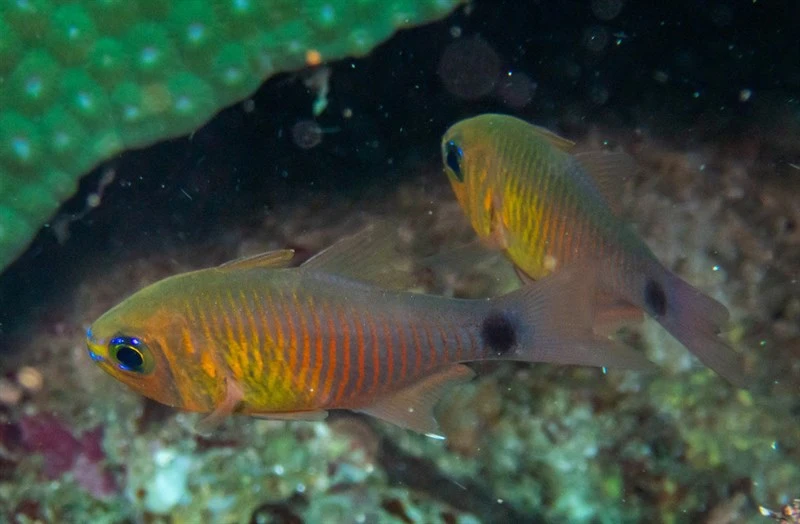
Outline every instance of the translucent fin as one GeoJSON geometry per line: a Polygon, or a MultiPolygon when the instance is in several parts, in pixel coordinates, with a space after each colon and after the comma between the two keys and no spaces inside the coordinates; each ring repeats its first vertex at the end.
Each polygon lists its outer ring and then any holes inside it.
{"type": "Polygon", "coordinates": [[[200,419],[195,426],[195,432],[206,436],[210,434],[219,427],[226,418],[236,411],[237,407],[244,397],[244,392],[237,382],[229,378],[225,378],[225,385],[226,392],[223,401],[209,414],[200,419]]]}
{"type": "Polygon", "coordinates": [[[424,258],[419,265],[428,268],[444,267],[452,271],[459,273],[464,273],[478,269],[486,268],[502,263],[501,260],[507,260],[502,253],[490,248],[480,238],[473,241],[424,258]]]}
{"type": "Polygon", "coordinates": [[[515,266],[515,271],[519,280],[523,286],[528,285],[536,281],[532,278],[519,267],[515,266]]]}
{"type": "Polygon", "coordinates": [[[502,252],[489,248],[480,238],[468,243],[424,258],[417,264],[420,268],[428,271],[441,282],[447,283],[466,276],[479,273],[491,275],[497,283],[497,288],[502,289],[506,292],[517,287],[514,274],[515,266],[502,252]]]}
{"type": "Polygon", "coordinates": [[[216,269],[225,271],[250,269],[257,268],[280,268],[287,267],[290,263],[294,255],[294,250],[287,249],[283,249],[239,258],[222,264],[216,269]]]}
{"type": "Polygon", "coordinates": [[[302,269],[317,271],[343,276],[364,282],[372,283],[388,289],[405,290],[415,286],[417,280],[411,258],[400,253],[397,248],[401,242],[397,228],[384,223],[377,223],[371,225],[354,235],[343,239],[311,258],[301,266],[302,269]]]}
{"type": "Polygon", "coordinates": [[[611,152],[600,150],[577,153],[574,157],[585,171],[590,175],[596,187],[616,215],[622,211],[622,197],[626,181],[635,175],[638,167],[633,158],[623,152],[611,152]]]}
{"type": "Polygon", "coordinates": [[[323,410],[318,410],[314,411],[287,412],[269,413],[250,413],[249,415],[256,418],[272,420],[299,421],[323,421],[327,416],[327,411],[323,410]]]}
{"type": "Polygon", "coordinates": [[[744,374],[739,355],[720,338],[719,334],[728,321],[729,313],[726,307],[701,292],[664,268],[660,268],[665,272],[661,280],[665,283],[666,301],[666,314],[655,317],[665,328],[704,364],[738,387],[746,387],[749,383],[744,374]]]}
{"type": "MultiPolygon", "coordinates": [[[[593,331],[598,335],[603,336],[610,336],[617,332],[621,328],[641,323],[644,319],[644,312],[638,307],[622,300],[617,299],[605,293],[598,291],[596,298],[593,327],[593,331]]],[[[522,285],[529,285],[535,281],[518,267],[515,267],[516,274],[522,285]]]]}
{"type": "Polygon", "coordinates": [[[569,152],[575,145],[575,143],[567,139],[562,137],[551,131],[543,127],[531,125],[533,132],[561,151],[569,152]]]}
{"type": "Polygon", "coordinates": [[[454,365],[441,372],[428,376],[406,388],[386,397],[380,399],[372,405],[356,410],[402,427],[436,438],[442,438],[433,410],[440,399],[454,386],[467,382],[473,378],[474,373],[469,367],[462,365],[454,365]]]}
{"type": "Polygon", "coordinates": [[[492,358],[537,362],[644,370],[652,370],[655,366],[640,353],[594,332],[595,319],[598,310],[596,304],[598,271],[595,264],[583,262],[565,267],[539,280],[505,296],[492,300],[492,307],[509,313],[516,322],[512,325],[519,332],[511,334],[515,344],[512,353],[496,355],[492,358]]]}

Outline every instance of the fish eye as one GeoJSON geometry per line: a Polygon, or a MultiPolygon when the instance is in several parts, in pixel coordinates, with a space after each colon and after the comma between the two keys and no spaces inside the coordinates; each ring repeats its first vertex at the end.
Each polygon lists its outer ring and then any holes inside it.
{"type": "Polygon", "coordinates": [[[446,142],[445,149],[445,160],[447,167],[451,170],[458,181],[463,182],[464,178],[461,169],[460,163],[463,156],[463,151],[453,140],[446,142]]]}
{"type": "Polygon", "coordinates": [[[121,336],[117,336],[110,341],[109,346],[109,355],[121,370],[143,374],[149,373],[152,369],[153,363],[150,351],[141,339],[135,337],[121,336]]]}

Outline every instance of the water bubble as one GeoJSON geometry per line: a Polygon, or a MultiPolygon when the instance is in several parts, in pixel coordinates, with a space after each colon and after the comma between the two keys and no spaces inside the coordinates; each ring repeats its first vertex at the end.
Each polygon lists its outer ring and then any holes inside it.
{"type": "Polygon", "coordinates": [[[605,21],[611,20],[618,16],[624,5],[624,0],[591,0],[591,8],[594,15],[599,19],[605,21]]]}
{"type": "Polygon", "coordinates": [[[322,140],[322,135],[323,131],[319,124],[312,119],[297,121],[292,128],[292,137],[295,144],[302,149],[310,149],[320,144],[322,140]]]}
{"type": "Polygon", "coordinates": [[[608,90],[605,86],[599,85],[594,85],[590,90],[589,96],[592,102],[598,105],[602,105],[606,103],[610,95],[608,90]]]}
{"type": "Polygon", "coordinates": [[[491,93],[498,81],[501,74],[501,59],[495,50],[484,40],[478,36],[459,39],[451,43],[445,50],[440,59],[437,72],[447,90],[454,95],[467,100],[474,100],[491,93]]]}
{"type": "Polygon", "coordinates": [[[537,87],[537,83],[532,80],[526,73],[510,72],[500,81],[497,87],[497,95],[503,103],[512,108],[516,109],[520,109],[527,105],[532,99],[537,87]]]}

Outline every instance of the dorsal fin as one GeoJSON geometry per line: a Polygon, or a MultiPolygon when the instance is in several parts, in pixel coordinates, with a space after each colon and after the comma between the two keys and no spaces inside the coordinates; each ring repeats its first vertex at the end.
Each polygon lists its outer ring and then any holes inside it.
{"type": "Polygon", "coordinates": [[[294,255],[294,250],[288,249],[281,249],[243,257],[223,263],[216,269],[225,271],[251,269],[258,268],[270,268],[274,269],[287,267],[290,263],[294,255]]]}
{"type": "Polygon", "coordinates": [[[539,136],[558,149],[567,152],[571,150],[575,145],[575,143],[567,139],[562,137],[551,131],[543,127],[532,125],[533,131],[539,136]]]}
{"type": "Polygon", "coordinates": [[[579,164],[591,177],[595,183],[595,185],[614,213],[619,214],[622,209],[622,197],[626,181],[635,175],[637,168],[636,162],[627,154],[620,152],[609,152],[601,150],[577,153],[573,156],[579,164]]]}
{"type": "Polygon", "coordinates": [[[312,270],[346,277],[364,282],[375,284],[386,289],[407,290],[418,283],[414,265],[409,256],[402,254],[397,248],[401,242],[397,228],[380,222],[370,225],[354,235],[344,238],[311,258],[300,267],[304,270],[312,270]]]}

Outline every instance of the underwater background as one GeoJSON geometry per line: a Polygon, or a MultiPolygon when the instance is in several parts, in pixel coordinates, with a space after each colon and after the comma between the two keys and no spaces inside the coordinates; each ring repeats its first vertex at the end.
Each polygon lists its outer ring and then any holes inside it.
{"type": "MultiPolygon", "coordinates": [[[[800,520],[800,420],[800,6],[795,2],[490,1],[407,1],[115,2],[6,1],[0,4],[0,283],[0,522],[310,522],[760,522],[800,520]],[[479,376],[442,401],[438,416],[447,439],[441,442],[351,412],[335,412],[324,422],[262,420],[235,415],[208,438],[191,431],[198,415],[181,413],[138,396],[96,367],[86,353],[85,330],[97,317],[141,287],[170,275],[273,249],[293,248],[303,260],[379,218],[418,238],[413,247],[420,258],[470,242],[475,237],[443,173],[440,140],[447,127],[464,118],[490,111],[514,115],[589,147],[625,149],[641,168],[624,186],[624,215],[665,265],[731,310],[727,341],[741,353],[753,387],[740,391],[704,367],[651,319],[623,336],[660,368],[654,373],[507,362],[471,364],[479,376]]],[[[460,297],[496,296],[514,284],[507,267],[461,265],[451,278],[431,282],[427,292],[460,297]]]]}

